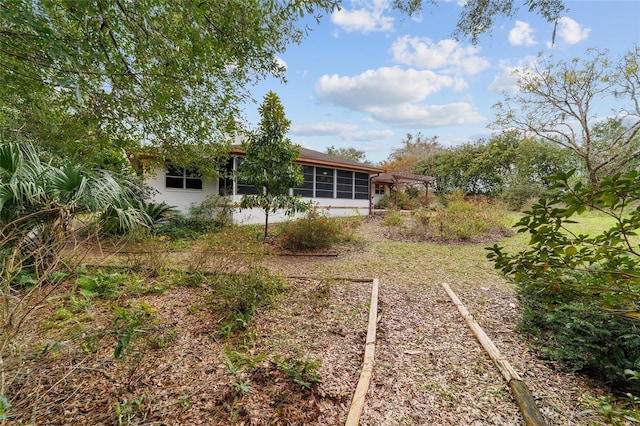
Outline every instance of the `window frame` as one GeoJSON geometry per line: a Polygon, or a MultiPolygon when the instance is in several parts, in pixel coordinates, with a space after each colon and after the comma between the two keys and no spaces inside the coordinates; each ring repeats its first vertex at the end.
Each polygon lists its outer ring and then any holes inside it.
{"type": "Polygon", "coordinates": [[[182,167],[178,167],[168,164],[165,169],[165,189],[175,190],[198,191],[203,191],[204,182],[201,174],[194,170],[187,169],[182,167]]]}

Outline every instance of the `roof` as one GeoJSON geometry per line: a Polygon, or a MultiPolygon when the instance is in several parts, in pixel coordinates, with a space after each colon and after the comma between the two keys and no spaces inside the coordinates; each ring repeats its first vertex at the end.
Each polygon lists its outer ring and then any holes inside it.
{"type": "Polygon", "coordinates": [[[371,179],[373,183],[381,183],[397,185],[413,183],[419,182],[427,184],[435,181],[435,178],[431,176],[419,175],[414,174],[405,172],[391,172],[387,173],[383,173],[371,179]]]}
{"type": "MultiPolygon", "coordinates": [[[[300,149],[300,155],[296,162],[300,164],[304,164],[325,166],[337,168],[341,168],[359,171],[371,173],[384,173],[385,169],[373,165],[356,162],[344,159],[340,157],[327,154],[317,151],[302,147],[300,149]]],[[[235,145],[230,148],[232,153],[240,154],[245,153],[240,146],[235,145]]]]}

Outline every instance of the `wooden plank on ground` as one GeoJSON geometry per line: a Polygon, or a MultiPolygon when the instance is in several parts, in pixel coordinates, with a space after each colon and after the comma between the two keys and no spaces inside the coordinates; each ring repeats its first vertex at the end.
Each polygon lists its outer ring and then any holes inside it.
{"type": "Polygon", "coordinates": [[[360,377],[355,391],[352,400],[345,426],[358,426],[364,408],[365,398],[368,391],[373,371],[375,351],[377,317],[378,295],[378,279],[374,278],[372,284],[371,300],[370,304],[369,317],[363,365],[360,377]]]}

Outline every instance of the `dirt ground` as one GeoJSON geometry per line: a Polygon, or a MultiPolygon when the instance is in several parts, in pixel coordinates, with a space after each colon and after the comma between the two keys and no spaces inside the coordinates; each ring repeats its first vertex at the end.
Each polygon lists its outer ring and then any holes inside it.
{"type": "Polygon", "coordinates": [[[14,346],[21,359],[5,368],[4,380],[13,403],[4,424],[67,425],[102,425],[123,424],[152,425],[344,425],[361,368],[367,324],[371,284],[365,280],[377,277],[380,282],[376,355],[373,377],[360,425],[515,425],[524,424],[504,379],[473,336],[440,284],[446,281],[529,386],[548,425],[592,425],[598,422],[582,412],[587,408],[586,398],[607,394],[582,376],[566,373],[536,356],[514,329],[518,306],[513,290],[477,252],[483,251],[482,244],[449,245],[390,241],[376,222],[365,221],[359,230],[363,242],[337,250],[337,256],[266,256],[262,263],[274,273],[284,277],[289,288],[273,308],[258,309],[245,333],[227,337],[219,336],[220,320],[206,307],[211,293],[205,285],[173,287],[162,293],[141,296],[125,295],[107,304],[98,304],[67,317],[59,313],[69,305],[68,288],[62,288],[40,307],[14,346]],[[113,312],[133,306],[154,320],[152,324],[136,324],[141,335],[153,329],[153,338],[120,360],[114,359],[114,346],[119,336],[113,334],[113,312]],[[87,336],[96,336],[95,347],[87,350],[87,336]]]}

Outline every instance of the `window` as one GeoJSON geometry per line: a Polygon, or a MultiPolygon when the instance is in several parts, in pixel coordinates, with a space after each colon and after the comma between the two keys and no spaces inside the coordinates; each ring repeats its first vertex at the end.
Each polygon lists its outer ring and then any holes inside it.
{"type": "Polygon", "coordinates": [[[303,183],[298,187],[293,189],[293,194],[311,198],[313,197],[314,183],[314,167],[312,166],[302,165],[300,171],[304,178],[303,183]]]}
{"type": "Polygon", "coordinates": [[[337,170],[337,198],[342,199],[353,199],[353,172],[349,171],[341,170],[337,170]]]}
{"type": "Polygon", "coordinates": [[[380,195],[384,195],[385,193],[385,185],[383,184],[375,184],[375,194],[380,195]]]}
{"type": "Polygon", "coordinates": [[[201,175],[195,171],[176,167],[170,165],[165,173],[165,184],[166,188],[187,189],[202,190],[203,184],[201,175]]]}
{"type": "Polygon", "coordinates": [[[369,192],[370,188],[369,183],[369,176],[367,173],[363,173],[355,172],[355,199],[369,199],[369,192]]]}
{"type": "Polygon", "coordinates": [[[324,168],[320,167],[316,167],[316,171],[315,176],[316,179],[315,184],[315,196],[318,198],[334,198],[334,169],[324,168]]]}
{"type": "Polygon", "coordinates": [[[219,191],[219,195],[226,196],[233,195],[233,158],[230,158],[224,165],[220,167],[222,174],[219,178],[218,185],[219,191]]]}
{"type": "MultiPolygon", "coordinates": [[[[243,195],[254,195],[259,194],[255,186],[248,184],[237,182],[236,185],[236,194],[243,195]]],[[[241,157],[236,157],[235,162],[236,160],[236,170],[245,159],[241,157]]]]}

